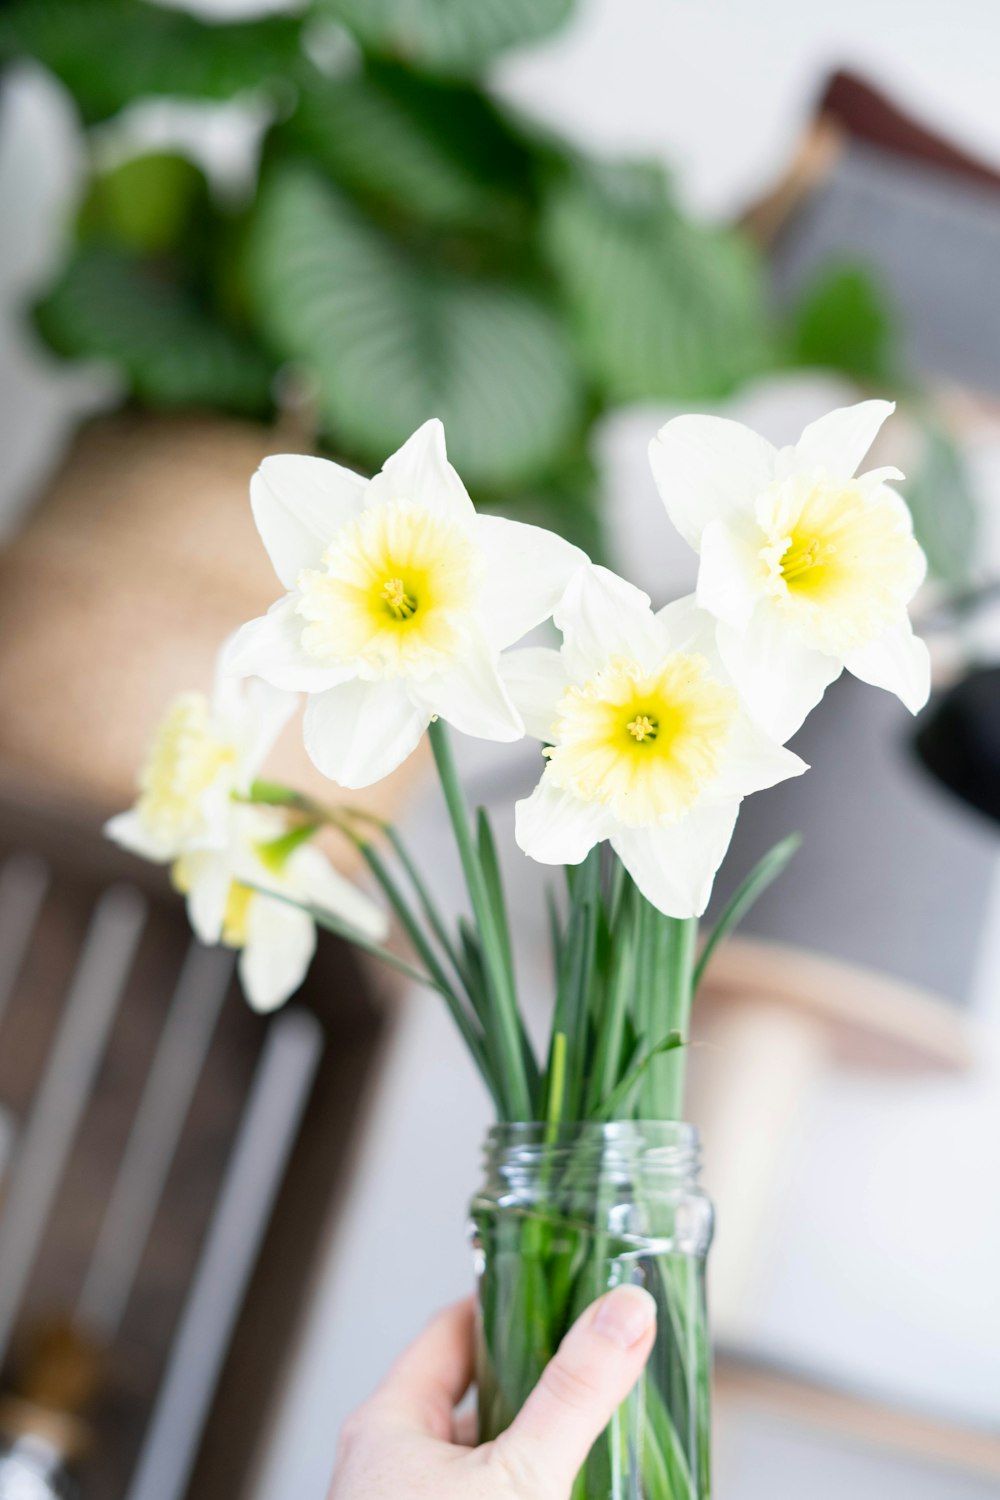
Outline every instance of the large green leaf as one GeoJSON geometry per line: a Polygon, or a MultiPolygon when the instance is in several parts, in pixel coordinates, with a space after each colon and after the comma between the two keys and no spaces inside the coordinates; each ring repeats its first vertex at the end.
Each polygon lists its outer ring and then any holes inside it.
{"type": "Polygon", "coordinates": [[[292,68],[298,55],[300,26],[296,17],[276,16],[231,23],[209,23],[185,12],[137,0],[16,0],[0,11],[0,59],[31,56],[55,73],[73,94],[86,122],[107,118],[135,99],[151,95],[171,95],[218,100],[280,77],[292,68]]]}
{"type": "Polygon", "coordinates": [[[422,78],[393,65],[372,63],[348,77],[328,77],[314,70],[304,77],[298,108],[277,134],[277,140],[317,162],[351,194],[378,209],[401,210],[412,220],[436,228],[523,232],[532,158],[518,137],[486,95],[468,86],[422,78]]]}
{"type": "Polygon", "coordinates": [[[269,407],[272,366],[260,349],[219,322],[188,291],[174,281],[154,274],[141,260],[106,246],[94,246],[78,251],[51,292],[36,309],[36,321],[42,335],[56,352],[66,357],[101,359],[119,368],[133,394],[150,405],[159,407],[204,406],[247,415],[263,415],[269,407]]]}
{"type": "Polygon", "coordinates": [[[552,264],[563,285],[587,366],[598,388],[608,400],[715,398],[771,362],[762,280],[749,246],[734,233],[703,227],[686,220],[670,199],[663,176],[656,168],[616,167],[564,175],[553,186],[546,214],[545,239],[552,264]]]}
{"type": "Polygon", "coordinates": [[[131,158],[105,172],[95,172],[77,218],[77,233],[82,242],[100,242],[148,256],[169,253],[182,248],[198,251],[211,224],[210,191],[206,177],[190,160],[176,153],[150,153],[131,158]]]}
{"type": "Polygon", "coordinates": [[[896,322],[886,296],[866,267],[840,264],[828,267],[810,284],[795,311],[792,338],[792,354],[800,364],[838,369],[864,382],[897,384],[900,377],[895,360],[896,322]]]}
{"type": "Polygon", "coordinates": [[[556,460],[580,425],[581,394],[572,352],[558,320],[536,297],[514,285],[458,275],[399,247],[372,227],[314,170],[302,164],[277,163],[265,177],[250,240],[249,281],[259,319],[279,355],[300,362],[311,374],[327,436],[344,452],[373,463],[380,462],[425,419],[437,415],[445,422],[451,456],[470,483],[499,491],[532,479],[556,460]]]}
{"type": "Polygon", "coordinates": [[[537,41],[557,29],[573,11],[573,0],[316,0],[316,9],[343,21],[366,51],[399,60],[419,70],[453,76],[467,76],[479,70],[495,56],[508,48],[537,41]]]}

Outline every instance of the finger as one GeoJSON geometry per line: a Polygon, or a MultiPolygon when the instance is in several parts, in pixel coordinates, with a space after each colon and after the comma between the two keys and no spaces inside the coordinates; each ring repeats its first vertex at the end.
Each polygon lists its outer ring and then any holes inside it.
{"type": "Polygon", "coordinates": [[[474,1304],[472,1298],[466,1298],[440,1312],[398,1359],[375,1394],[374,1399],[383,1415],[389,1414],[421,1431],[446,1440],[450,1439],[453,1410],[469,1388],[473,1373],[473,1344],[474,1304]]]}
{"type": "Polygon", "coordinates": [[[513,1424],[496,1440],[495,1449],[506,1465],[540,1493],[568,1496],[574,1480],[596,1438],[635,1383],[650,1352],[655,1334],[656,1307],[651,1295],[640,1287],[625,1285],[610,1292],[593,1304],[573,1325],[513,1424]]]}

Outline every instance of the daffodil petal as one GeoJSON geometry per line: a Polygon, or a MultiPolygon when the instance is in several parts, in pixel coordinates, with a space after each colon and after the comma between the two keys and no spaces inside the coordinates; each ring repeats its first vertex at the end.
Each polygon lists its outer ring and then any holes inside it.
{"type": "Polygon", "coordinates": [[[184,857],[187,886],[187,911],[192,928],[201,942],[211,945],[219,942],[222,932],[225,911],[232,878],[232,867],[228,855],[224,853],[195,852],[184,857]]]}
{"type": "Polygon", "coordinates": [[[741,632],[723,624],[718,626],[717,641],[723,663],[751,715],[772,738],[782,744],[798,729],[806,717],[821,699],[828,685],[840,675],[842,664],[836,659],[802,644],[786,629],[777,611],[764,607],[758,608],[747,629],[741,632]]]}
{"type": "Polygon", "coordinates": [[[487,647],[483,646],[448,670],[411,685],[412,698],[426,709],[426,720],[435,715],[444,719],[461,732],[476,737],[509,743],[524,736],[524,723],[500,677],[497,660],[487,647]]]}
{"type": "Polygon", "coordinates": [[[895,694],[911,713],[917,713],[928,701],[931,683],[930,657],[926,643],[914,633],[908,619],[904,618],[866,646],[848,655],[845,662],[847,669],[860,680],[895,694]]]}
{"type": "Polygon", "coordinates": [[[479,597],[484,627],[491,642],[498,650],[511,645],[553,614],[573,574],[588,561],[586,554],[554,533],[543,528],[491,515],[481,515],[476,518],[476,539],[486,561],[479,597]]]}
{"type": "Polygon", "coordinates": [[[734,719],[719,775],[711,790],[713,799],[739,797],[769,788],[788,778],[803,774],[809,767],[797,754],[776,743],[744,713],[740,711],[734,719]]]}
{"type": "Polygon", "coordinates": [[[326,459],[302,455],[278,455],[265,458],[250,484],[251,504],[256,525],[279,579],[286,588],[293,588],[302,569],[317,567],[332,536],[358,513],[363,504],[367,481],[350,470],[326,459]]]}
{"type": "Polygon", "coordinates": [[[697,583],[696,599],[699,606],[738,631],[746,630],[757,604],[761,590],[760,540],[739,524],[732,525],[722,520],[714,520],[705,527],[701,540],[701,558],[697,583]]]}
{"type": "Polygon", "coordinates": [[[835,479],[848,479],[854,475],[884,422],[894,411],[895,403],[883,400],[869,400],[832,411],[807,426],[795,447],[794,454],[795,467],[801,469],[818,469],[835,479]]]}
{"type": "Polygon", "coordinates": [[[714,617],[698,605],[696,595],[692,593],[673,601],[656,612],[655,618],[663,634],[664,649],[702,654],[714,660],[718,655],[715,643],[716,622],[714,617]]]}
{"type": "Polygon", "coordinates": [[[414,704],[404,683],[398,679],[371,681],[356,679],[309,697],[304,714],[303,728],[306,751],[322,773],[344,787],[358,788],[374,784],[397,768],[416,747],[431,715],[414,704]]]}
{"type": "Polygon", "coordinates": [[[105,836],[129,852],[156,863],[163,863],[175,857],[177,851],[172,843],[156,836],[148,829],[136,811],[133,809],[114,816],[105,823],[103,830],[105,836]]]}
{"type": "MultiPolygon", "coordinates": [[[[894,482],[901,482],[905,480],[905,474],[894,466],[882,466],[876,469],[869,470],[857,476],[857,486],[867,497],[894,482]]],[[[912,523],[912,519],[908,508],[900,498],[899,503],[907,519],[912,523]]]]}
{"type": "Polygon", "coordinates": [[[605,807],[598,803],[587,803],[552,785],[543,777],[530,797],[515,804],[515,839],[521,849],[537,862],[550,865],[579,864],[597,843],[610,836],[616,825],[605,807]]]}
{"type": "Polygon", "coordinates": [[[447,458],[444,429],[440,419],[434,418],[424,423],[384,465],[380,473],[371,480],[366,495],[366,506],[371,507],[391,502],[405,502],[460,523],[470,525],[474,522],[476,513],[462,480],[447,458]]]}
{"type": "Polygon", "coordinates": [[[258,895],[252,901],[247,919],[248,935],[239,960],[239,976],[247,1001],[254,1010],[264,1013],[272,1011],[285,1002],[302,984],[316,948],[316,931],[314,923],[307,913],[285,902],[258,895]]]}
{"type": "Polygon", "coordinates": [[[681,535],[698,551],[705,526],[713,520],[752,511],[754,499],[774,478],[776,449],[753,430],[733,420],[705,415],[684,415],[669,421],[650,444],[649,455],[656,485],[671,520],[681,535]]]}
{"type": "Polygon", "coordinates": [[[224,651],[222,665],[224,671],[237,677],[257,676],[275,688],[293,692],[321,692],[349,679],[356,669],[351,664],[320,662],[306,653],[301,644],[303,622],[296,612],[296,596],[290,593],[275,603],[265,616],[250,621],[238,630],[224,651]]]}
{"type": "Polygon", "coordinates": [[[590,564],[574,573],[554,614],[554,621],[564,637],[563,654],[570,677],[589,677],[599,665],[617,656],[628,656],[644,665],[654,662],[662,653],[662,634],[651,613],[649,596],[605,568],[590,564]]]}
{"type": "Polygon", "coordinates": [[[238,732],[242,750],[240,772],[241,789],[246,789],[260,771],[285,725],[300,704],[298,694],[279,689],[258,678],[249,680],[245,687],[243,709],[238,724],[238,732]]]}
{"type": "Polygon", "coordinates": [[[387,936],[389,923],[385,911],[351,881],[340,874],[320,850],[307,845],[295,852],[289,863],[288,876],[295,890],[308,904],[331,913],[371,941],[380,942],[387,936]]]}
{"type": "Polygon", "coordinates": [[[227,663],[235,638],[235,633],[224,644],[219,654],[211,703],[213,719],[238,750],[239,764],[236,779],[237,790],[245,791],[260,769],[285,725],[298,705],[298,694],[275,687],[258,676],[245,681],[235,676],[227,663]]]}
{"type": "Polygon", "coordinates": [[[638,829],[618,828],[611,840],[612,846],[645,898],[666,915],[682,919],[700,916],[707,906],[716,872],[729,846],[739,809],[739,800],[733,800],[694,809],[677,824],[638,829]]]}
{"type": "Polygon", "coordinates": [[[550,648],[529,647],[506,652],[500,657],[500,673],[512,700],[523,718],[527,733],[544,742],[550,739],[556,716],[556,705],[568,686],[569,680],[560,652],[550,648]]]}

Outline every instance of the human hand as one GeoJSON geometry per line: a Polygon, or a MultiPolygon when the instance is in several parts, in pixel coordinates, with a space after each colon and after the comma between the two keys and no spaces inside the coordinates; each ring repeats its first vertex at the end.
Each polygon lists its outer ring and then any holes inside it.
{"type": "Polygon", "coordinates": [[[566,1500],[591,1446],[639,1377],[655,1337],[655,1303],[646,1291],[626,1285],[606,1294],[585,1311],[570,1330],[512,1425],[494,1441],[475,1448],[472,1412],[455,1417],[455,1408],[469,1388],[473,1373],[473,1303],[470,1298],[441,1312],[399,1359],[375,1394],[347,1421],[343,1430],[329,1500],[530,1500],[566,1500]]]}

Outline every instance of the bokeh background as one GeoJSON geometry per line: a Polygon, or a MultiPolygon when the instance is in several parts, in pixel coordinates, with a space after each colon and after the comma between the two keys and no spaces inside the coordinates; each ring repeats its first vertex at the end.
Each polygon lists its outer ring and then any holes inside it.
{"type": "MultiPolygon", "coordinates": [[[[936,699],[917,727],[895,701],[846,681],[832,690],[799,738],[811,775],[753,800],[741,820],[720,896],[776,837],[799,828],[806,840],[791,873],[765,897],[717,984],[696,1052],[692,1110],[705,1132],[707,1183],[720,1207],[713,1290],[719,1351],[718,1495],[984,1500],[1000,1486],[1000,677],[996,579],[1000,574],[1000,18],[990,0],[955,0],[945,9],[879,0],[816,7],[770,0],[316,0],[309,8],[226,1],[167,7],[140,0],[11,0],[0,13],[0,845],[0,1083],[6,1179],[14,1182],[95,899],[110,879],[147,879],[100,849],[100,820],[128,801],[144,738],[169,693],[207,683],[217,641],[274,595],[245,501],[247,477],[267,451],[317,451],[371,472],[427,415],[444,417],[451,455],[479,504],[559,528],[664,601],[691,586],[693,560],[667,526],[645,463],[648,438],[676,410],[719,410],[787,443],[822,410],[872,393],[899,401],[878,457],[899,464],[932,572],[918,609],[935,657],[936,699]]],[[[296,1009],[317,1032],[289,1033],[283,1155],[244,1129],[274,1036],[215,980],[222,1019],[204,1057],[124,1317],[100,1346],[51,1357],[101,1368],[68,1395],[31,1375],[32,1325],[79,1322],[79,1299],[153,1059],[185,942],[175,902],[153,879],[136,960],[17,1299],[4,1388],[33,1402],[85,1411],[84,1494],[157,1500],[204,1493],[322,1500],[339,1424],[433,1307],[470,1283],[463,1219],[488,1108],[442,1013],[328,946],[296,1009]],[[225,1317],[206,1259],[239,1143],[245,1151],[244,1266],[225,1317]],[[190,1316],[201,1273],[216,1316],[190,1316]]],[[[461,888],[419,766],[386,793],[453,906],[461,888]]],[[[526,990],[542,1014],[547,981],[538,873],[507,848],[526,990]]],[[[470,793],[501,813],[533,778],[531,749],[462,745],[470,793]]],[[[309,775],[291,734],[281,751],[287,776],[309,775]]]]}

